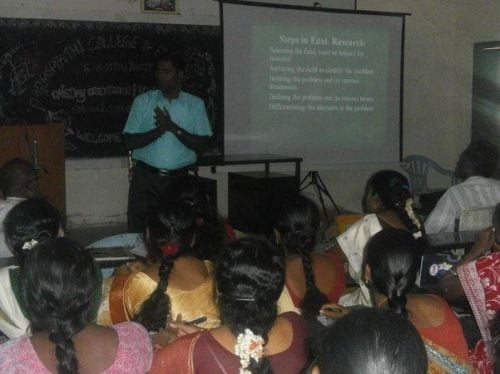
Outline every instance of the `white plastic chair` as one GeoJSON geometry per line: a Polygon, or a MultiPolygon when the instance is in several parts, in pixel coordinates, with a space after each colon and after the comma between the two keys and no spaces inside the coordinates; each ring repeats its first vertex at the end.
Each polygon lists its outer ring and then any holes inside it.
{"type": "Polygon", "coordinates": [[[439,191],[445,189],[449,186],[438,188],[430,188],[428,185],[428,178],[429,168],[440,174],[450,177],[450,186],[457,183],[457,180],[453,171],[445,169],[429,158],[419,155],[409,155],[403,159],[401,166],[402,169],[406,171],[409,177],[412,194],[416,196],[427,193],[439,191]]]}

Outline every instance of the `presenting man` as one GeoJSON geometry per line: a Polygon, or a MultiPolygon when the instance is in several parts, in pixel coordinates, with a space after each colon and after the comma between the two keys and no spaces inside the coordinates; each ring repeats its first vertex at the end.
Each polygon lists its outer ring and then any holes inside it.
{"type": "Polygon", "coordinates": [[[149,212],[157,207],[159,199],[171,177],[188,173],[189,166],[195,163],[197,154],[205,151],[208,146],[212,132],[203,101],[199,98],[181,90],[184,66],[178,55],[162,56],[157,60],[155,74],[157,89],[146,92],[136,97],[132,105],[123,135],[125,146],[128,150],[133,150],[132,156],[136,162],[129,190],[128,209],[128,228],[130,232],[143,232],[149,212]]]}

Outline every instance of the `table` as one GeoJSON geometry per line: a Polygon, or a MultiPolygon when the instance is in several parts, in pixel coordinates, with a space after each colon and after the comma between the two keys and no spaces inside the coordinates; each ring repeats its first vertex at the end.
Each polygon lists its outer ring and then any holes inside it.
{"type": "Polygon", "coordinates": [[[300,163],[304,160],[300,157],[297,157],[274,154],[236,154],[234,155],[225,155],[223,159],[210,165],[214,174],[216,170],[216,166],[236,165],[253,164],[264,164],[265,176],[270,176],[270,164],[277,163],[295,163],[295,175],[298,185],[300,185],[300,163]]]}
{"type": "Polygon", "coordinates": [[[463,231],[459,232],[446,232],[428,235],[429,242],[429,246],[425,251],[421,261],[419,286],[427,291],[432,292],[438,284],[439,280],[447,271],[458,263],[465,253],[469,251],[475,241],[476,231],[463,231]]]}
{"type": "Polygon", "coordinates": [[[425,254],[438,253],[445,253],[464,254],[471,248],[474,243],[477,231],[460,231],[458,232],[445,232],[428,235],[429,244],[430,244],[425,253],[425,254]]]}
{"type": "MultiPolygon", "coordinates": [[[[116,267],[122,264],[138,259],[138,257],[131,253],[125,248],[121,247],[107,247],[105,248],[95,248],[89,249],[95,261],[100,268],[105,268],[116,267]]],[[[17,265],[17,261],[15,257],[9,257],[7,258],[0,258],[0,268],[8,266],[17,265]]]]}

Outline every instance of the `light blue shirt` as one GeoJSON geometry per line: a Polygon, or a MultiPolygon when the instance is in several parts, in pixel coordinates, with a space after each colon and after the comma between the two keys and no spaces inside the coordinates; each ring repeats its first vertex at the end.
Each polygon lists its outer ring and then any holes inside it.
{"type": "MultiPolygon", "coordinates": [[[[188,93],[181,91],[176,99],[169,101],[165,98],[160,90],[152,90],[137,96],[134,100],[123,132],[132,134],[146,132],[155,128],[154,109],[158,106],[168,111],[173,122],[186,131],[194,135],[205,136],[212,136],[212,131],[202,99],[188,93]]],[[[132,155],[134,159],[140,160],[159,169],[178,169],[193,164],[196,160],[196,153],[178,140],[176,136],[169,132],[165,132],[162,136],[146,146],[134,150],[132,155]]]]}

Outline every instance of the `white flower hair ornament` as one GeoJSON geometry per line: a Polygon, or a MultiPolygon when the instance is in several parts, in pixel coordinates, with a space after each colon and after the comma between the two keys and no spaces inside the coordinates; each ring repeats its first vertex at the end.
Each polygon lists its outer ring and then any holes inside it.
{"type": "Polygon", "coordinates": [[[31,250],[34,246],[38,244],[38,241],[34,239],[31,239],[23,244],[22,249],[25,250],[31,250]]]}
{"type": "Polygon", "coordinates": [[[421,237],[422,237],[421,227],[421,223],[417,217],[413,209],[413,198],[409,198],[405,201],[405,205],[404,209],[408,215],[413,224],[420,230],[412,234],[417,239],[421,237]]]}
{"type": "Polygon", "coordinates": [[[235,346],[235,353],[240,359],[240,364],[241,366],[239,372],[241,374],[251,374],[250,370],[247,369],[250,363],[250,359],[253,359],[257,362],[262,358],[264,350],[264,339],[260,336],[255,334],[249,329],[245,329],[244,333],[239,334],[237,338],[237,342],[235,346]]]}

